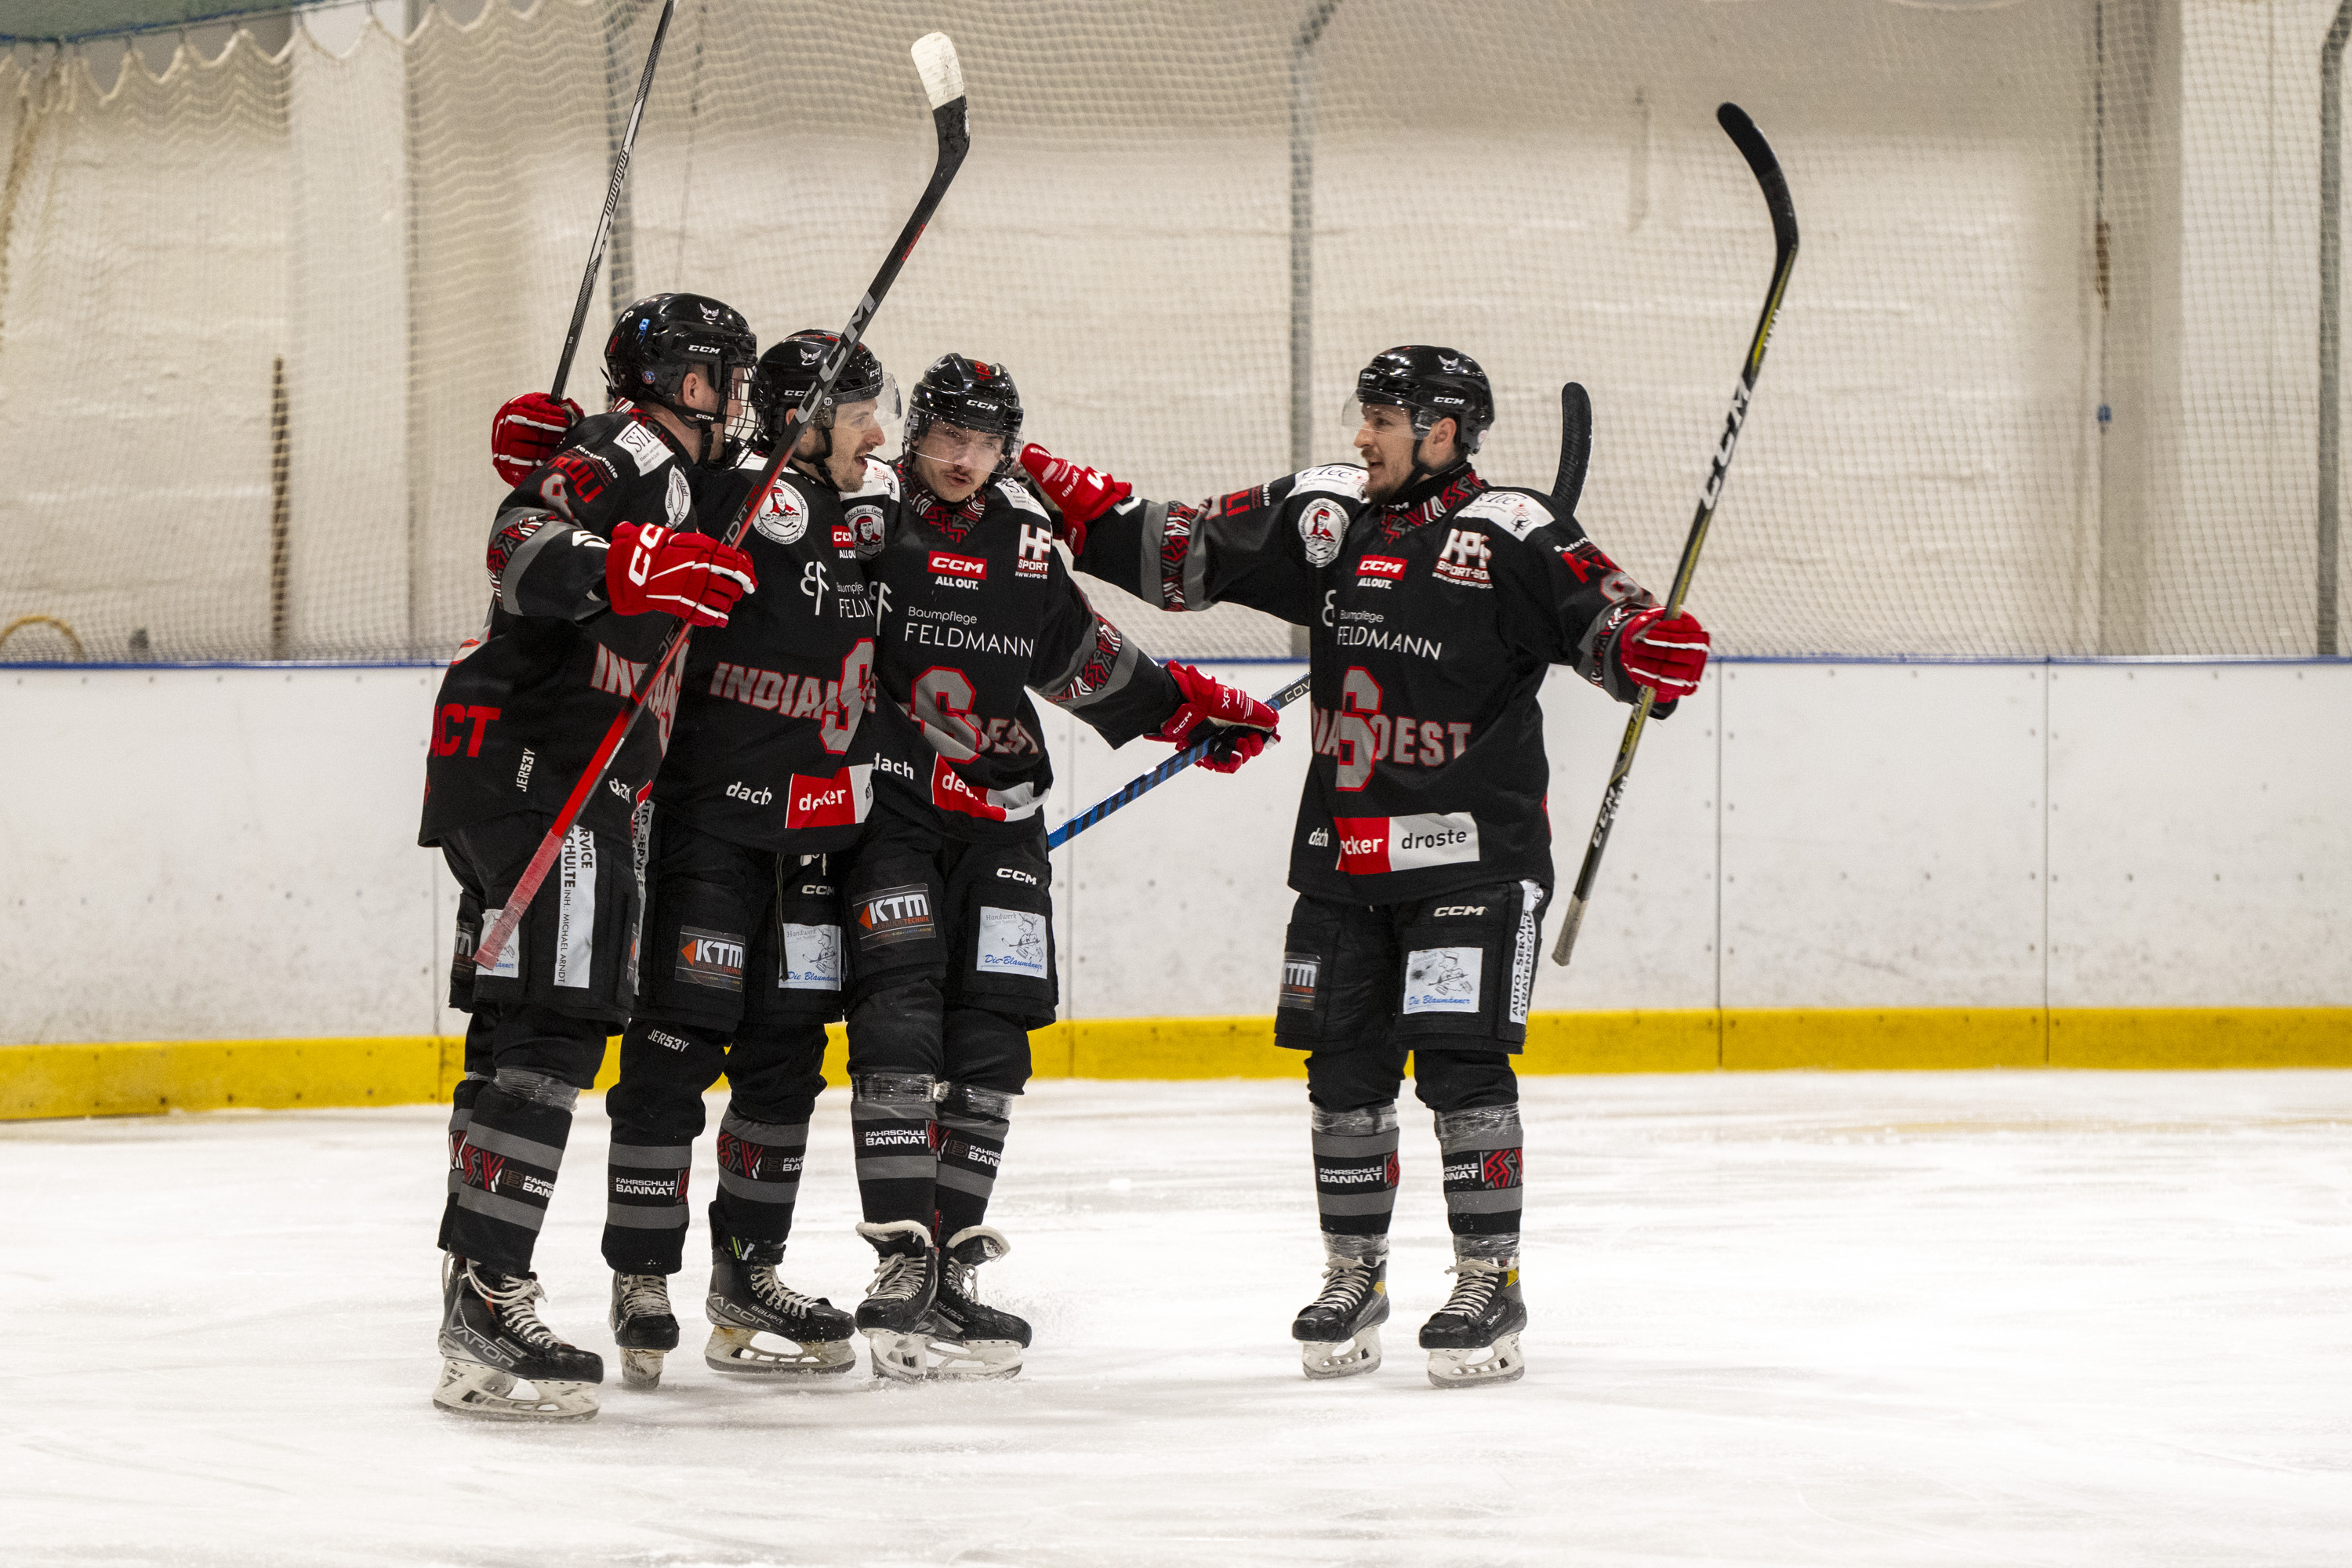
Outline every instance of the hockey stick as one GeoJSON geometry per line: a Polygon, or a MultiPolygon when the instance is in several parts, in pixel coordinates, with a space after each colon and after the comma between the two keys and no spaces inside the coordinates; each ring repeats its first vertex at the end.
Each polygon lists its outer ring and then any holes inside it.
{"type": "MultiPolygon", "coordinates": [[[[1732,400],[1665,607],[1667,619],[1678,618],[1723,489],[1798,248],[1797,225],[1787,183],[1775,155],[1746,112],[1732,103],[1721,104],[1716,117],[1748,163],[1767,201],[1774,231],[1776,258],[1771,281],[1732,400]]],[[[1655,688],[1644,688],[1625,730],[1552,956],[1557,964],[1567,965],[1589,903],[1637,747],[1655,699],[1655,688]]]]}
{"type": "MultiPolygon", "coordinates": [[[[944,34],[931,33],[916,41],[911,52],[933,112],[938,149],[934,173],[908,220],[801,404],[789,413],[758,481],[747,493],[722,538],[729,546],[737,545],[795,447],[801,432],[830,394],[898,275],[943,198],[970,148],[968,105],[955,48],[944,34]]],[[[637,684],[628,707],[616,716],[499,913],[478,943],[474,958],[478,969],[492,968],[561,851],[562,841],[671,667],[688,645],[688,627],[682,623],[672,629],[658,656],[637,684]]]]}
{"type": "Polygon", "coordinates": [[[635,142],[647,102],[666,34],[675,11],[677,0],[665,0],[627,125],[616,155],[593,242],[553,381],[551,397],[562,401],[593,293],[594,279],[603,262],[621,194],[624,189],[635,142]]]}
{"type": "MultiPolygon", "coordinates": [[[[1204,756],[1216,738],[1213,737],[1171,756],[1092,806],[1056,827],[1048,835],[1048,850],[1055,848],[1172,777],[1204,756]]],[[[1311,674],[1298,678],[1268,700],[1268,705],[1278,710],[1307,692],[1311,681],[1311,674]]]]}
{"type": "Polygon", "coordinates": [[[1590,396],[1580,383],[1566,383],[1561,389],[1562,428],[1559,462],[1552,492],[1554,510],[1562,521],[1573,517],[1586,477],[1591,447],[1592,413],[1590,396]]]}

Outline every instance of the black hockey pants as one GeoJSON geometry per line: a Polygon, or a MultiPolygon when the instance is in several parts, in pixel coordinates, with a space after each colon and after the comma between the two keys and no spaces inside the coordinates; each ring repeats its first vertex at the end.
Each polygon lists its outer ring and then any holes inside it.
{"type": "Polygon", "coordinates": [[[1058,984],[1051,934],[1050,869],[1043,826],[1012,842],[973,842],[945,837],[934,814],[884,805],[843,874],[852,951],[848,1035],[854,1142],[862,1205],[867,1222],[919,1221],[943,1240],[983,1221],[1002,1161],[1013,1102],[1031,1075],[1029,1031],[1054,1021],[1058,984]]]}

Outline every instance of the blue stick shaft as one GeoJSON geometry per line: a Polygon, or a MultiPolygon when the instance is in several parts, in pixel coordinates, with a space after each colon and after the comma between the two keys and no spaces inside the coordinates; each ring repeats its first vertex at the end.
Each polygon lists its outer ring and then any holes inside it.
{"type": "MultiPolygon", "coordinates": [[[[1184,770],[1205,754],[1212,742],[1203,742],[1172,756],[1131,781],[1112,795],[1062,824],[1048,835],[1049,850],[1060,846],[1184,770]]],[[[1307,692],[1312,675],[1301,677],[1268,700],[1270,707],[1280,709],[1307,692]]]]}

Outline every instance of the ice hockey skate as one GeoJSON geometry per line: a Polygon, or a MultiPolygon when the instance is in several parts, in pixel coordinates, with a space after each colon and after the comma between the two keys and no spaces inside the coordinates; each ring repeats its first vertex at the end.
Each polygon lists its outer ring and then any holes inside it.
{"type": "Polygon", "coordinates": [[[897,1381],[919,1382],[926,1379],[927,1325],[938,1295],[940,1280],[939,1253],[926,1226],[916,1221],[898,1221],[883,1224],[859,1223],[856,1232],[875,1246],[880,1256],[869,1292],[856,1312],[855,1326],[866,1337],[874,1375],[897,1381]]]}
{"type": "Polygon", "coordinates": [[[1031,1340],[1031,1325],[1020,1317],[983,1304],[978,1297],[977,1268],[1011,1252],[1010,1243],[999,1231],[975,1225],[951,1237],[941,1258],[940,1281],[929,1324],[927,1376],[942,1380],[1006,1378],[1020,1373],[1023,1355],[1031,1340]]]}
{"type": "Polygon", "coordinates": [[[1304,1375],[1318,1381],[1370,1373],[1381,1365],[1381,1351],[1379,1330],[1389,1315],[1390,1304],[1385,1287],[1386,1258],[1364,1258],[1333,1254],[1327,1261],[1324,1289],[1317,1300],[1299,1312],[1292,1327],[1293,1339],[1300,1342],[1304,1375]]]}
{"type": "Polygon", "coordinates": [[[545,1295],[534,1274],[510,1275],[487,1265],[454,1259],[445,1270],[445,1312],[438,1342],[445,1363],[433,1401],[452,1413],[489,1419],[549,1422],[587,1419],[598,1414],[594,1386],[604,1379],[602,1358],[561,1341],[540,1320],[533,1303],[545,1295]],[[516,1398],[512,1391],[519,1381],[531,1384],[531,1396],[516,1398]]]}
{"type": "Polygon", "coordinates": [[[1428,1373],[1432,1384],[1444,1389],[1517,1381],[1526,1371],[1518,1337],[1528,1322],[1517,1257],[1497,1260],[1468,1257],[1458,1259],[1449,1271],[1457,1276],[1451,1298],[1421,1330],[1420,1345],[1430,1352],[1428,1373]]]}
{"type": "Polygon", "coordinates": [[[713,1329],[705,1351],[706,1364],[717,1372],[770,1376],[842,1374],[855,1366],[856,1320],[825,1299],[808,1296],[784,1284],[775,1274],[783,1248],[782,1243],[747,1242],[721,1237],[714,1245],[712,1274],[705,1310],[713,1329]],[[786,1350],[758,1342],[761,1333],[788,1342],[786,1350]]]}
{"type": "Polygon", "coordinates": [[[623,1386],[647,1391],[659,1386],[665,1354],[677,1348],[680,1331],[668,1299],[666,1277],[661,1275],[614,1273],[609,1321],[621,1356],[623,1386]]]}

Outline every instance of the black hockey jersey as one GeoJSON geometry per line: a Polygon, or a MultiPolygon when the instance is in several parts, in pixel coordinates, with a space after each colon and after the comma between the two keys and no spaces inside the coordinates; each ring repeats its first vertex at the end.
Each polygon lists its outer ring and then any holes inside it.
{"type": "MultiPolygon", "coordinates": [[[[739,543],[752,559],[761,590],[738,603],[726,626],[697,628],[692,637],[669,751],[655,785],[656,805],[728,841],[780,853],[824,854],[847,847],[870,813],[873,795],[871,738],[860,726],[873,700],[877,610],[859,555],[877,551],[898,506],[898,477],[887,464],[868,460],[865,486],[848,495],[787,465],[739,543]]],[[[766,461],[755,457],[702,486],[702,510],[710,530],[722,530],[733,517],[766,461]]]]}
{"type": "MultiPolygon", "coordinates": [[[[605,562],[610,535],[621,522],[696,528],[698,485],[682,448],[648,414],[625,411],[591,416],[577,426],[566,447],[508,494],[492,526],[487,562],[493,598],[485,623],[458,650],[443,681],[433,721],[420,844],[433,846],[452,828],[525,809],[555,814],[678,620],[666,614],[617,616],[606,600],[605,562]]],[[[675,664],[581,814],[580,823],[599,833],[623,837],[661,761],[677,701],[678,666],[675,664]]]]}
{"type": "Polygon", "coordinates": [[[1076,715],[1117,746],[1160,727],[1182,702],[1173,678],[1093,608],[1065,564],[1043,505],[1016,480],[992,480],[960,505],[949,506],[911,480],[902,460],[905,503],[867,572],[882,599],[884,635],[877,663],[884,698],[913,721],[913,746],[878,763],[898,782],[888,786],[935,807],[951,836],[973,840],[1031,836],[1053,776],[1031,690],[1076,715]]]}
{"type": "Polygon", "coordinates": [[[1490,487],[1465,463],[1377,507],[1364,500],[1365,471],[1350,465],[1321,466],[1195,506],[1129,500],[1092,524],[1078,566],[1171,611],[1197,611],[1223,602],[1244,603],[1310,630],[1313,759],[1294,831],[1290,885],[1303,893],[1366,903],[1402,902],[1498,881],[1552,881],[1539,692],[1549,665],[1566,664],[1622,702],[1639,699],[1615,665],[1615,641],[1631,615],[1654,602],[1538,492],[1490,487]]]}

